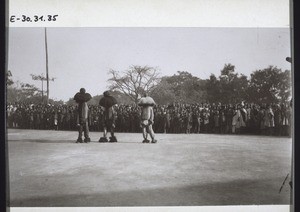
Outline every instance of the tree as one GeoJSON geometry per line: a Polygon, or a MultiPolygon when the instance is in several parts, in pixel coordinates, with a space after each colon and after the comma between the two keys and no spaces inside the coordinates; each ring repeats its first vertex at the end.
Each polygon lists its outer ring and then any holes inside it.
{"type": "Polygon", "coordinates": [[[247,76],[241,74],[237,76],[237,77],[233,79],[233,84],[234,94],[235,94],[232,99],[232,102],[237,103],[241,103],[241,102],[246,100],[249,99],[248,89],[249,87],[249,82],[247,76]]]}
{"type": "Polygon", "coordinates": [[[33,85],[25,83],[20,83],[17,81],[16,83],[17,85],[13,87],[12,86],[8,87],[7,92],[7,102],[21,102],[40,103],[41,95],[41,91],[33,85]]]}
{"type": "Polygon", "coordinates": [[[16,88],[17,87],[13,87],[9,86],[8,88],[7,86],[7,90],[6,99],[8,103],[10,103],[17,102],[21,100],[21,96],[20,98],[21,95],[20,92],[21,94],[21,90],[16,88]]]}
{"type": "Polygon", "coordinates": [[[220,82],[220,101],[223,103],[238,103],[246,99],[247,95],[246,91],[248,87],[248,81],[246,76],[245,75],[241,75],[235,72],[235,66],[229,63],[230,64],[225,64],[222,70],[221,69],[221,74],[219,78],[220,82]]]}
{"type": "Polygon", "coordinates": [[[186,103],[193,103],[203,101],[205,101],[206,97],[206,93],[204,90],[204,86],[205,82],[204,81],[188,72],[184,71],[178,71],[177,74],[167,78],[167,81],[171,84],[173,88],[173,92],[174,92],[176,96],[176,100],[179,101],[186,103]]]}
{"type": "Polygon", "coordinates": [[[248,88],[248,80],[246,76],[241,74],[241,75],[235,72],[235,66],[229,63],[230,64],[225,64],[223,68],[220,72],[220,76],[218,78],[214,75],[211,75],[210,78],[207,83],[207,89],[209,102],[213,103],[217,103],[218,102],[227,104],[230,103],[238,103],[248,98],[247,90],[248,88]]]}
{"type": "MultiPolygon", "coordinates": [[[[42,102],[44,102],[44,90],[43,86],[44,88],[43,83],[45,81],[47,81],[47,79],[43,74],[39,75],[30,74],[33,80],[37,81],[41,81],[42,85],[42,91],[41,89],[42,93],[42,102]]],[[[55,79],[56,78],[51,78],[50,80],[48,77],[48,81],[51,80],[49,81],[54,81],[55,79]]],[[[47,101],[49,101],[48,99],[47,101]]]]}
{"type": "MultiPolygon", "coordinates": [[[[37,80],[42,82],[42,102],[44,102],[44,81],[48,81],[46,82],[49,83],[49,81],[54,81],[55,79],[54,77],[50,78],[48,76],[48,78],[43,75],[45,74],[38,75],[30,74],[30,76],[31,76],[33,80],[37,80]]],[[[48,88],[49,90],[49,86],[47,86],[47,102],[49,102],[48,95],[49,95],[48,88]]]]}
{"type": "Polygon", "coordinates": [[[109,88],[113,90],[115,90],[119,91],[129,97],[136,103],[141,95],[146,92],[146,93],[150,93],[151,90],[156,86],[159,81],[159,74],[157,70],[155,68],[146,66],[131,66],[130,68],[122,73],[120,73],[117,71],[111,69],[109,72],[112,76],[109,80],[110,84],[109,88]]]}
{"type": "Polygon", "coordinates": [[[291,90],[291,73],[287,70],[283,72],[282,70],[276,67],[270,66],[262,70],[258,70],[254,71],[251,75],[249,91],[250,99],[254,102],[261,103],[271,103],[276,102],[287,101],[290,96],[291,90]]]}
{"type": "Polygon", "coordinates": [[[170,84],[167,80],[168,77],[163,77],[156,87],[152,90],[150,95],[155,99],[156,103],[162,105],[166,105],[172,102],[174,102],[176,101],[176,97],[174,92],[174,88],[172,84],[170,84]]]}
{"type": "Polygon", "coordinates": [[[206,92],[204,89],[205,81],[195,76],[188,72],[184,71],[179,71],[172,76],[166,76],[162,78],[160,82],[152,92],[151,94],[154,99],[160,104],[164,104],[174,102],[191,103],[202,102],[206,100],[206,92]]]}
{"type": "Polygon", "coordinates": [[[278,87],[278,93],[277,95],[281,101],[287,101],[291,96],[291,85],[292,87],[291,80],[291,72],[288,70],[286,70],[280,74],[280,78],[281,80],[278,87]]]}
{"type": "Polygon", "coordinates": [[[211,74],[209,79],[208,79],[206,83],[207,97],[208,102],[212,103],[220,101],[221,95],[220,82],[214,74],[211,74]]]}
{"type": "Polygon", "coordinates": [[[235,71],[235,66],[229,63],[230,64],[225,64],[223,68],[220,72],[221,72],[219,77],[220,81],[225,82],[223,83],[228,84],[232,82],[238,75],[235,71]]]}

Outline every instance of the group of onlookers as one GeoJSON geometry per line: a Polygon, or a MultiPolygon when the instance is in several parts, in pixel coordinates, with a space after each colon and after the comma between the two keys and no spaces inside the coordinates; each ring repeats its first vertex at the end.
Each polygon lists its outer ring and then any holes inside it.
{"type": "MultiPolygon", "coordinates": [[[[209,104],[205,103],[185,104],[174,103],[169,105],[156,105],[154,108],[154,121],[153,128],[156,133],[205,133],[228,134],[252,134],[282,136],[289,136],[291,129],[292,110],[289,103],[273,104],[254,104],[242,103],[233,105],[229,104],[209,104]]],[[[77,130],[77,106],[63,105],[53,105],[15,103],[11,104],[7,104],[7,127],[13,128],[30,129],[59,130],[77,130]]],[[[116,121],[115,132],[141,132],[140,119],[140,107],[133,104],[129,105],[120,104],[116,106],[116,121]]],[[[103,127],[101,123],[103,116],[103,109],[99,106],[93,105],[89,105],[88,124],[91,131],[102,131],[103,127]]]]}
{"type": "Polygon", "coordinates": [[[234,105],[197,104],[187,105],[176,104],[166,107],[162,106],[156,107],[155,126],[156,132],[173,133],[206,133],[229,134],[250,134],[269,135],[286,136],[290,135],[291,119],[291,108],[288,103],[280,104],[246,104],[243,103],[234,105]]]}

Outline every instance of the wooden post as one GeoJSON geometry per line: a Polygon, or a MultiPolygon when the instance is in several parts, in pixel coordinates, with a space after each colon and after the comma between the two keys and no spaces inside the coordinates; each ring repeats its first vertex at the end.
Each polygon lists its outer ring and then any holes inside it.
{"type": "Polygon", "coordinates": [[[47,89],[47,105],[49,102],[49,82],[48,67],[48,56],[47,41],[47,31],[45,27],[45,43],[46,59],[46,73],[47,89]]]}
{"type": "Polygon", "coordinates": [[[44,98],[43,85],[43,79],[41,80],[42,82],[42,102],[44,105],[44,98]]]}

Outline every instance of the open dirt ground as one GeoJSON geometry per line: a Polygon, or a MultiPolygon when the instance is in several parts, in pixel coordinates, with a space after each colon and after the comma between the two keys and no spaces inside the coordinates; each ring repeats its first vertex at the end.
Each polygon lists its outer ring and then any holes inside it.
{"type": "Polygon", "coordinates": [[[99,206],[194,206],[215,205],[290,204],[290,188],[288,184],[291,174],[291,162],[292,142],[290,138],[278,137],[235,135],[179,134],[157,134],[158,144],[142,144],[142,134],[117,133],[118,143],[101,143],[97,142],[102,133],[90,132],[92,142],[87,144],[76,144],[77,132],[8,129],[8,144],[10,187],[10,202],[12,207],[23,207],[38,206],[43,207],[58,206],[99,206]],[[289,175],[281,191],[279,191],[288,173],[289,175]]]}

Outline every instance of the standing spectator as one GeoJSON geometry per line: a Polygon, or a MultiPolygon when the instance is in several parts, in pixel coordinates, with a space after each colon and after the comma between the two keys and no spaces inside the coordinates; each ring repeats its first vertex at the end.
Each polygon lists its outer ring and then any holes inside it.
{"type": "Polygon", "coordinates": [[[234,109],[233,109],[232,105],[228,104],[230,105],[227,105],[225,110],[226,124],[226,133],[230,134],[231,132],[232,134],[232,121],[234,113],[234,109]]]}
{"type": "Polygon", "coordinates": [[[281,106],[282,112],[281,110],[282,116],[282,135],[286,136],[290,136],[290,117],[291,119],[290,109],[288,105],[289,104],[282,103],[282,108],[281,106]]]}
{"type": "Polygon", "coordinates": [[[35,123],[34,122],[35,127],[33,128],[38,129],[40,129],[41,122],[40,117],[40,110],[39,109],[35,111],[34,115],[34,119],[35,123]]]}
{"type": "Polygon", "coordinates": [[[265,114],[265,119],[264,117],[265,123],[266,133],[267,135],[271,135],[273,134],[274,124],[274,114],[270,104],[267,104],[265,114]]]}
{"type": "Polygon", "coordinates": [[[243,118],[241,114],[241,108],[239,104],[235,106],[235,108],[232,120],[232,133],[235,134],[239,134],[240,132],[241,125],[242,127],[243,125],[243,118]]]}
{"type": "Polygon", "coordinates": [[[214,103],[213,106],[212,105],[209,109],[209,115],[210,113],[209,117],[208,132],[209,133],[214,133],[214,125],[215,127],[214,122],[214,112],[215,114],[214,107],[214,103]]]}
{"type": "Polygon", "coordinates": [[[16,111],[18,107],[16,105],[12,107],[12,112],[11,116],[12,122],[12,127],[14,128],[18,128],[18,124],[17,119],[18,121],[18,116],[17,111],[16,111]]]}
{"type": "Polygon", "coordinates": [[[192,113],[188,110],[187,110],[184,116],[184,124],[185,132],[186,134],[190,134],[191,133],[192,123],[192,113]]]}
{"type": "Polygon", "coordinates": [[[30,109],[29,116],[29,129],[34,129],[34,113],[32,109],[30,109]]]}
{"type": "Polygon", "coordinates": [[[170,114],[168,109],[165,109],[164,113],[163,120],[164,133],[169,133],[170,127],[170,123],[171,119],[170,114]]]}
{"type": "Polygon", "coordinates": [[[282,118],[280,109],[280,105],[279,104],[275,104],[277,105],[274,105],[274,111],[273,109],[274,113],[274,135],[278,136],[281,135],[280,133],[282,122],[282,118]]]}
{"type": "Polygon", "coordinates": [[[246,128],[246,124],[248,120],[247,119],[248,117],[247,110],[246,110],[244,102],[243,101],[240,105],[241,118],[241,124],[240,128],[241,126],[240,132],[244,133],[248,133],[246,128]]]}
{"type": "Polygon", "coordinates": [[[53,112],[54,118],[53,124],[54,126],[54,130],[58,130],[58,120],[59,116],[58,118],[58,113],[56,110],[53,112]]]}
{"type": "Polygon", "coordinates": [[[223,134],[226,132],[226,118],[225,111],[225,107],[226,106],[222,105],[220,110],[219,113],[219,117],[220,129],[220,133],[223,134]]]}
{"type": "Polygon", "coordinates": [[[250,121],[249,126],[250,124],[250,133],[255,134],[255,133],[259,133],[260,131],[260,122],[259,118],[260,114],[259,113],[259,109],[257,105],[252,105],[250,115],[250,121]]]}
{"type": "Polygon", "coordinates": [[[203,129],[205,133],[209,133],[209,123],[210,115],[209,111],[207,107],[206,106],[203,110],[202,116],[203,122],[203,129]]]}
{"type": "Polygon", "coordinates": [[[195,133],[199,134],[200,132],[201,118],[200,111],[198,109],[194,109],[196,110],[193,113],[192,120],[193,118],[193,133],[195,133]]]}
{"type": "Polygon", "coordinates": [[[214,133],[220,133],[220,127],[219,120],[220,116],[219,115],[219,111],[216,109],[215,108],[213,116],[214,120],[214,133]]]}
{"type": "Polygon", "coordinates": [[[71,130],[71,111],[68,109],[67,108],[65,119],[65,129],[67,130],[71,130]]]}
{"type": "Polygon", "coordinates": [[[260,130],[260,134],[265,135],[266,133],[265,121],[266,115],[265,117],[266,109],[265,111],[265,106],[264,104],[262,105],[261,106],[259,110],[259,120],[260,130]]]}
{"type": "Polygon", "coordinates": [[[13,111],[12,113],[13,106],[9,104],[6,106],[6,111],[7,123],[6,123],[8,128],[11,127],[12,127],[12,117],[13,111]]]}
{"type": "Polygon", "coordinates": [[[251,133],[251,123],[250,125],[251,119],[251,106],[250,104],[246,104],[246,105],[245,107],[247,116],[246,117],[246,123],[247,133],[251,133]]]}

